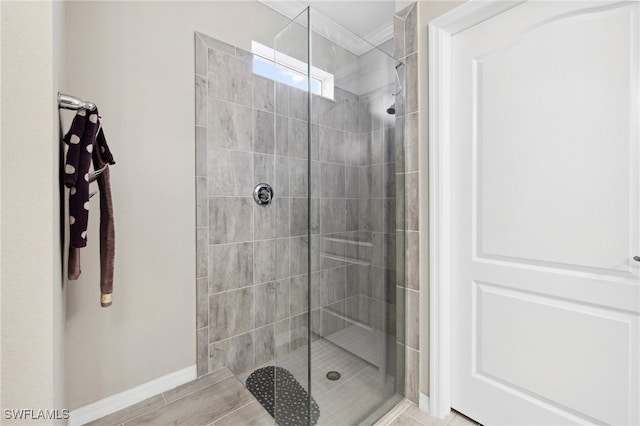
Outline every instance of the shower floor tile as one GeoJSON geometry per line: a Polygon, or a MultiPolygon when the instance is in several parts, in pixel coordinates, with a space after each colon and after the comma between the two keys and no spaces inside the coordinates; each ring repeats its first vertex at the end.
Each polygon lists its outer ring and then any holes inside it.
{"type": "MultiPolygon", "coordinates": [[[[325,339],[320,338],[312,342],[311,354],[312,352],[311,391],[313,397],[320,407],[320,417],[317,424],[323,426],[354,425],[358,423],[387,399],[394,393],[394,382],[392,377],[382,378],[378,368],[325,339]],[[339,371],[342,377],[336,381],[332,381],[326,378],[326,373],[330,371],[339,371]]],[[[290,371],[302,386],[307,390],[308,347],[305,345],[267,365],[275,365],[285,368],[290,371]]],[[[238,376],[244,384],[251,371],[238,376]]]]}

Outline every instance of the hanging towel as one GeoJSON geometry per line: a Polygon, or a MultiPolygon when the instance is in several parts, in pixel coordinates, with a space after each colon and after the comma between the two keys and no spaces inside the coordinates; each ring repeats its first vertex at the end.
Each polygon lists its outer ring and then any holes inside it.
{"type": "Polygon", "coordinates": [[[65,164],[65,172],[64,183],[69,189],[69,210],[70,238],[68,276],[69,280],[76,280],[81,273],[80,264],[80,248],[87,245],[87,237],[89,206],[89,168],[93,159],[94,170],[105,168],[97,179],[100,191],[100,235],[101,277],[100,285],[101,291],[101,305],[105,307],[111,305],[111,294],[113,290],[113,277],[115,248],[114,243],[113,207],[110,189],[109,169],[108,164],[115,164],[112,154],[108,146],[100,123],[97,109],[91,111],[79,110],[74,119],[70,130],[64,138],[65,142],[69,147],[65,164]]]}
{"type": "Polygon", "coordinates": [[[100,254],[101,276],[100,284],[101,292],[101,306],[106,307],[112,304],[113,281],[115,250],[115,236],[114,225],[113,204],[110,186],[110,170],[109,165],[116,164],[107,144],[102,129],[100,129],[95,145],[93,157],[94,169],[98,170],[104,168],[104,170],[97,178],[100,195],[100,254]]]}

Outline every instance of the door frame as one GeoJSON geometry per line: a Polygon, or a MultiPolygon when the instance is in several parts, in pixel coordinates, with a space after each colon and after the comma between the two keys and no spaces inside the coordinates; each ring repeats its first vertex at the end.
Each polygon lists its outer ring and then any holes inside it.
{"type": "Polygon", "coordinates": [[[451,37],[458,33],[525,2],[522,1],[485,0],[470,0],[458,7],[428,23],[428,81],[429,99],[428,97],[429,209],[422,214],[429,216],[423,220],[429,224],[429,248],[427,256],[421,253],[420,262],[429,262],[429,369],[430,373],[429,394],[429,411],[432,416],[442,418],[449,414],[451,407],[451,299],[450,295],[451,281],[451,161],[450,142],[451,120],[450,102],[451,84],[451,37]]]}

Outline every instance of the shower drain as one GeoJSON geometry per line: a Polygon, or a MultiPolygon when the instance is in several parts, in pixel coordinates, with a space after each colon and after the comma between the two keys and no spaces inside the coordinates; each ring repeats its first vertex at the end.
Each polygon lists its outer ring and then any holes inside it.
{"type": "Polygon", "coordinates": [[[341,376],[341,374],[337,371],[329,371],[326,375],[327,379],[334,381],[339,380],[341,376]]]}

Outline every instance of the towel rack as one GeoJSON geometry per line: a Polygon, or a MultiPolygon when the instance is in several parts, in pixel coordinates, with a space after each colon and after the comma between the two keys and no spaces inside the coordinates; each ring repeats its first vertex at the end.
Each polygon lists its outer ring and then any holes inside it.
{"type": "Polygon", "coordinates": [[[58,92],[57,100],[59,108],[74,110],[85,109],[90,111],[95,109],[96,105],[90,102],[82,100],[73,96],[68,95],[58,92]]]}

